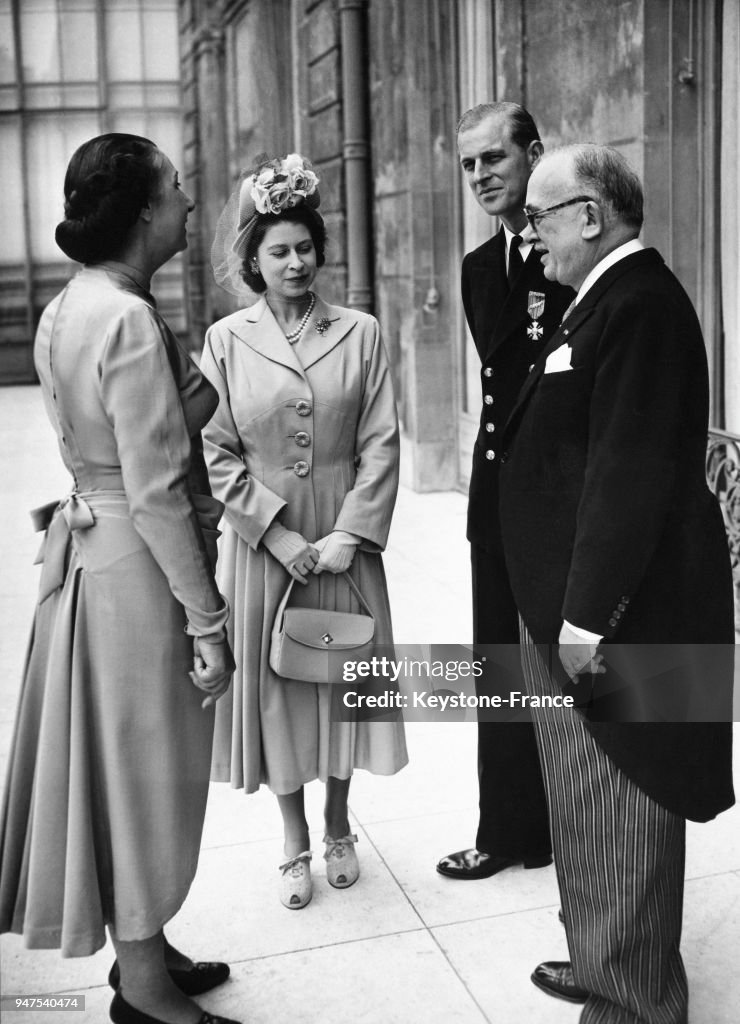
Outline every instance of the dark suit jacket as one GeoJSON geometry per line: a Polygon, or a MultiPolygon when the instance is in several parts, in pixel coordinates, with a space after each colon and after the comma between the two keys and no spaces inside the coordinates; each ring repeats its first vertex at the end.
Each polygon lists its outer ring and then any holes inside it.
{"type": "MultiPolygon", "coordinates": [[[[501,521],[508,568],[517,606],[535,642],[556,644],[563,619],[621,644],[733,644],[732,574],[720,508],[706,485],[705,462],[708,422],[708,376],[702,332],[689,299],[656,250],[648,249],[622,259],[598,280],[550,342],[524,386],[502,436],[501,521]],[[547,355],[566,343],[571,346],[571,369],[544,374],[547,355]]],[[[589,720],[589,730],[615,762],[658,802],[685,817],[706,820],[732,804],[729,712],[726,724],[630,724],[589,720]]],[[[714,706],[731,707],[731,680],[724,671],[690,677],[688,697],[711,699],[714,706]]],[[[659,705],[654,720],[675,721],[668,710],[662,719],[659,705]]]]}
{"type": "Polygon", "coordinates": [[[546,280],[538,254],[532,249],[511,292],[506,281],[505,238],[503,227],[493,238],[465,256],[462,267],[462,296],[465,313],[481,362],[481,378],[484,401],[473,457],[469,496],[467,537],[469,541],[489,551],[501,552],[501,541],[498,514],[498,485],[500,436],[531,365],[535,362],[574,296],[572,290],[546,280]],[[537,318],[544,332],[539,340],[529,339],[527,329],[533,321],[527,311],[529,294],[533,291],[545,294],[544,313],[537,318]],[[493,431],[486,431],[486,422],[493,425],[493,431]],[[486,458],[486,451],[494,452],[494,458],[486,458]],[[490,396],[491,404],[485,404],[485,396],[490,396]]]}

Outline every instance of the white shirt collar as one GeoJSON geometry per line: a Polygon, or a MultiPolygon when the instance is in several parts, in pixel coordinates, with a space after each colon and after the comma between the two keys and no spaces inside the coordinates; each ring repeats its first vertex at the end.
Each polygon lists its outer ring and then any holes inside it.
{"type": "Polygon", "coordinates": [[[613,250],[598,263],[592,269],[584,280],[575,299],[576,306],[600,277],[612,266],[624,258],[644,249],[643,244],[637,239],[632,239],[613,250]]]}
{"type": "MultiPolygon", "coordinates": [[[[505,236],[505,255],[507,274],[508,270],[509,255],[511,240],[515,234],[503,222],[501,222],[505,236]]],[[[527,258],[532,248],[532,244],[521,242],[519,246],[519,251],[524,262],[527,258]]]]}

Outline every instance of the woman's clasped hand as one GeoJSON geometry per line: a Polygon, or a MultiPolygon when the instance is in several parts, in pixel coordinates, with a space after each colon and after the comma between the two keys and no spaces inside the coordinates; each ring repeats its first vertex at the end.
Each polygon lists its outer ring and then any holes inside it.
{"type": "Polygon", "coordinates": [[[274,522],[263,536],[262,542],[267,549],[281,564],[298,583],[307,584],[310,572],[317,575],[323,572],[340,573],[347,571],[351,565],[357,548],[362,539],[344,531],[333,531],[312,544],[299,533],[287,529],[278,522],[274,522]]]}
{"type": "Polygon", "coordinates": [[[326,571],[333,573],[339,573],[347,571],[352,563],[357,547],[362,539],[348,532],[335,530],[324,537],[316,541],[315,547],[319,552],[319,560],[312,571],[316,574],[326,571]]]}
{"type": "Polygon", "coordinates": [[[270,553],[296,581],[305,584],[309,573],[313,571],[319,559],[319,553],[317,547],[309,543],[300,533],[286,528],[278,522],[274,522],[268,529],[261,540],[270,553]]]}
{"type": "Polygon", "coordinates": [[[200,637],[194,638],[194,670],[188,674],[196,687],[209,695],[200,703],[203,709],[214,704],[229,688],[235,667],[234,658],[225,635],[218,638],[200,637]]]}

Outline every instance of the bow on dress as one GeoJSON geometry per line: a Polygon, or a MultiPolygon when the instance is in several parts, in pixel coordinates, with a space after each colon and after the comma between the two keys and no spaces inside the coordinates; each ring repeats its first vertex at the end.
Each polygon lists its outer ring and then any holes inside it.
{"type": "Polygon", "coordinates": [[[42,564],[38,604],[42,603],[64,583],[67,553],[72,531],[91,528],[95,523],[93,513],[86,501],[76,492],[72,493],[60,502],[52,502],[31,511],[30,515],[36,532],[46,531],[45,537],[33,564],[42,564]]]}

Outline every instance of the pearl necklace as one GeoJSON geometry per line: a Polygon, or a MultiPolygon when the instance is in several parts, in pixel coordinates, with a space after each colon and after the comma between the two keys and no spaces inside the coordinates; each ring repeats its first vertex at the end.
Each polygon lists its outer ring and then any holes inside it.
{"type": "Polygon", "coordinates": [[[286,339],[291,345],[295,345],[299,340],[315,307],[316,297],[314,293],[310,292],[310,302],[304,315],[298,326],[292,331],[285,334],[286,339]]]}

